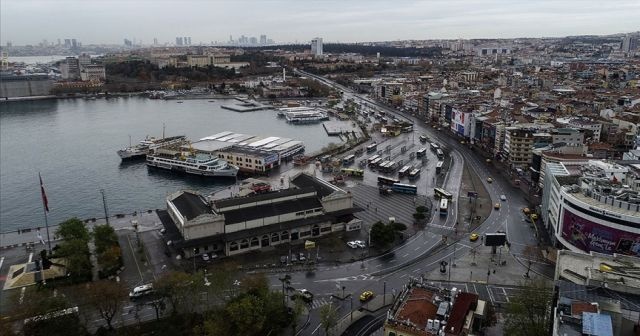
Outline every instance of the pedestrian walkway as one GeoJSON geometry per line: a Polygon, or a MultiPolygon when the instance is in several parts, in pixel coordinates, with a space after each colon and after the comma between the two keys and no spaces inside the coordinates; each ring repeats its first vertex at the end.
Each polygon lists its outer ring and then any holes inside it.
{"type": "Polygon", "coordinates": [[[92,266],[92,281],[97,281],[99,278],[99,265],[97,260],[96,249],[95,244],[93,239],[92,239],[88,241],[88,246],[90,254],[90,259],[92,266]]]}
{"type": "Polygon", "coordinates": [[[320,307],[330,303],[330,297],[324,297],[320,298],[315,298],[312,303],[311,306],[311,310],[316,309],[320,308],[320,307]]]}

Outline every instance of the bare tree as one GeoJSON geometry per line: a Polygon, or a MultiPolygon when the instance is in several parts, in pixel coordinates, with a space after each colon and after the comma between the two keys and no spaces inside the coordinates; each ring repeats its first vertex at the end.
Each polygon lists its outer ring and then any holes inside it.
{"type": "Polygon", "coordinates": [[[122,309],[127,295],[126,289],[121,283],[108,280],[102,280],[87,285],[87,296],[86,298],[89,305],[96,309],[96,310],[105,321],[109,329],[113,329],[112,322],[113,320],[122,309]]]}
{"type": "Polygon", "coordinates": [[[338,319],[337,310],[330,304],[320,307],[320,322],[325,332],[325,335],[329,335],[329,330],[337,325],[338,319]]]}

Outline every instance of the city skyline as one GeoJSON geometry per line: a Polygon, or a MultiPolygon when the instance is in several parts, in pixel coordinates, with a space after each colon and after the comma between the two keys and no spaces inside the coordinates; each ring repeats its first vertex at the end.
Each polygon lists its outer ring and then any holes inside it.
{"type": "Polygon", "coordinates": [[[50,2],[5,0],[0,5],[0,39],[4,46],[9,40],[15,45],[39,44],[44,38],[50,41],[72,37],[89,44],[121,44],[124,38],[135,39],[150,45],[156,37],[161,43],[172,43],[176,36],[192,36],[192,45],[214,41],[228,41],[229,35],[268,36],[279,42],[288,43],[294,42],[305,43],[319,35],[326,41],[354,42],[423,39],[549,37],[579,35],[601,35],[630,32],[638,30],[634,15],[640,11],[640,2],[623,0],[612,4],[595,1],[538,1],[534,2],[493,0],[485,1],[403,1],[390,5],[383,1],[362,2],[313,1],[309,2],[279,1],[260,2],[254,1],[233,2],[223,1],[209,2],[193,0],[184,2],[164,1],[157,2],[143,1],[130,2],[112,1],[60,1],[50,2]],[[111,22],[119,22],[116,27],[111,27],[111,22]]]}

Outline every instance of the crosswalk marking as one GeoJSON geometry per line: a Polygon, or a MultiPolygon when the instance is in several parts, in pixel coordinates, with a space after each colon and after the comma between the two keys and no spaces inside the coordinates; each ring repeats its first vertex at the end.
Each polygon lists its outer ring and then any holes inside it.
{"type": "Polygon", "coordinates": [[[315,309],[320,307],[329,303],[327,299],[328,298],[322,298],[314,299],[311,305],[311,309],[315,309]]]}

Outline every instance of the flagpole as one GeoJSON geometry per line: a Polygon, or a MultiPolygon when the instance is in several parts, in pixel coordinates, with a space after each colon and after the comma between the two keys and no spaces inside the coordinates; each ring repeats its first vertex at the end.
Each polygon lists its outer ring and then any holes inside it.
{"type": "Polygon", "coordinates": [[[50,238],[47,213],[48,211],[48,207],[46,203],[46,194],[45,194],[41,176],[40,171],[39,173],[39,179],[42,196],[42,201],[43,211],[47,236],[47,241],[49,250],[49,254],[52,254],[52,251],[50,238]]]}

